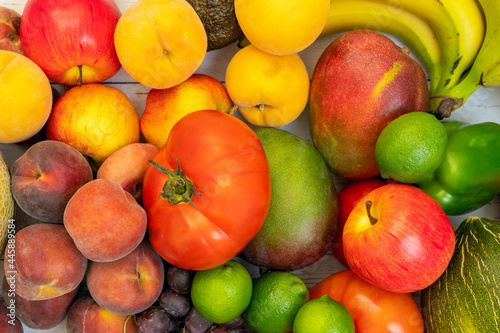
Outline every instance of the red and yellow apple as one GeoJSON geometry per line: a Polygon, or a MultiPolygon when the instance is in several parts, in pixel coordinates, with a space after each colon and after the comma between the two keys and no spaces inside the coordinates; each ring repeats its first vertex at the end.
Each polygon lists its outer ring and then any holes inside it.
{"type": "Polygon", "coordinates": [[[23,54],[19,33],[21,19],[21,15],[16,11],[10,8],[0,6],[0,50],[6,50],[15,52],[21,54],[23,54]]]}
{"type": "Polygon", "coordinates": [[[0,49],[0,143],[17,143],[28,139],[32,137],[40,131],[46,123],[51,112],[53,99],[52,89],[48,78],[38,66],[28,58],[18,53],[0,49]]]}
{"type": "Polygon", "coordinates": [[[124,69],[133,79],[150,88],[165,89],[172,87],[182,82],[195,73],[203,61],[207,50],[207,36],[202,21],[192,6],[186,0],[140,0],[131,5],[122,15],[117,24],[114,39],[118,57],[124,69]]]}
{"type": "Polygon", "coordinates": [[[138,204],[136,200],[131,194],[124,190],[120,184],[112,180],[106,179],[96,179],[87,183],[78,189],[68,202],[64,214],[64,225],[75,244],[85,257],[92,261],[105,262],[121,259],[133,251],[143,240],[146,232],[147,218],[144,208],[138,204]]]}
{"type": "Polygon", "coordinates": [[[50,140],[45,140],[36,143],[28,148],[25,153],[14,162],[11,167],[12,185],[12,193],[18,205],[26,214],[40,221],[62,223],[65,206],[74,193],[82,186],[93,179],[92,169],[88,162],[81,153],[69,145],[62,142],[50,140]]]}
{"type": "Polygon", "coordinates": [[[139,117],[134,106],[125,93],[118,89],[104,84],[87,84],[73,87],[67,91],[57,100],[47,121],[46,134],[46,139],[64,142],[75,148],[81,153],[89,157],[99,166],[113,152],[126,145],[140,141],[140,132],[139,117]]]}
{"type": "Polygon", "coordinates": [[[151,143],[133,143],[122,147],[110,155],[97,170],[96,179],[108,179],[113,180],[120,184],[124,190],[131,194],[138,202],[142,202],[142,184],[146,171],[149,166],[149,160],[152,160],[160,149],[151,143]]]}
{"type": "Polygon", "coordinates": [[[350,269],[357,275],[373,285],[385,290],[398,293],[409,293],[423,289],[432,284],[445,270],[451,259],[455,246],[455,235],[453,227],[449,219],[441,207],[432,197],[422,190],[414,186],[400,183],[393,183],[376,188],[370,192],[359,201],[350,214],[345,224],[343,234],[343,245],[345,258],[350,269]]]}
{"type": "Polygon", "coordinates": [[[14,304],[15,308],[15,316],[25,325],[30,328],[38,330],[45,330],[50,329],[58,325],[66,316],[69,309],[76,297],[79,291],[78,287],[68,293],[52,298],[44,300],[28,300],[18,295],[15,291],[16,285],[15,277],[9,281],[5,278],[3,279],[2,290],[2,295],[6,304],[14,304]]]}
{"type": "Polygon", "coordinates": [[[274,55],[260,50],[253,45],[248,45],[236,53],[230,61],[227,67],[225,79],[226,88],[232,101],[236,105],[238,110],[249,123],[259,126],[277,127],[287,125],[298,117],[306,107],[309,97],[310,79],[305,65],[298,54],[281,55],[274,55]]]}
{"type": "Polygon", "coordinates": [[[224,85],[216,79],[208,75],[202,74],[194,74],[178,85],[165,89],[152,89],[148,92],[145,109],[140,119],[140,125],[141,131],[146,141],[155,145],[160,148],[164,145],[172,127],[176,122],[189,113],[200,110],[209,109],[217,110],[225,113],[229,113],[233,107],[233,103],[230,98],[224,85]]]}
{"type": "Polygon", "coordinates": [[[150,307],[159,297],[163,289],[165,273],[164,266],[162,260],[146,239],[136,249],[126,256],[118,260],[110,262],[91,262],[86,276],[87,286],[91,296],[100,306],[115,313],[123,315],[132,315],[143,311],[150,307]]]}
{"type": "Polygon", "coordinates": [[[99,306],[88,293],[85,293],[76,300],[69,309],[66,319],[66,333],[81,333],[112,332],[134,333],[138,333],[138,329],[133,316],[121,315],[114,313],[99,306]]]}
{"type": "Polygon", "coordinates": [[[116,53],[114,43],[114,32],[121,13],[114,0],[88,0],[70,1],[48,0],[27,0],[22,15],[22,22],[20,30],[21,43],[25,55],[35,62],[43,70],[50,80],[62,84],[71,86],[88,83],[98,83],[110,78],[120,70],[121,66],[116,53]]]}
{"type": "Polygon", "coordinates": [[[423,68],[401,48],[385,35],[374,31],[361,29],[348,32],[336,39],[325,49],[316,63],[311,81],[310,96],[310,113],[311,135],[314,144],[323,156],[333,173],[347,179],[365,179],[377,176],[380,172],[375,159],[375,144],[381,132],[390,121],[405,113],[416,111],[427,112],[429,100],[428,83],[423,68]]]}
{"type": "Polygon", "coordinates": [[[77,248],[63,225],[58,224],[36,223],[23,228],[16,233],[15,240],[15,260],[4,260],[5,279],[15,279],[15,292],[21,297],[28,300],[44,300],[54,298],[69,293],[79,286],[85,277],[88,261],[77,248]]]}

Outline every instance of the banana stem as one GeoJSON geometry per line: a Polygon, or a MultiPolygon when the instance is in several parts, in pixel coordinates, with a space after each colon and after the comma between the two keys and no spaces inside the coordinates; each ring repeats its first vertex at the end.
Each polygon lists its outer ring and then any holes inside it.
{"type": "Polygon", "coordinates": [[[468,72],[462,80],[457,84],[442,92],[438,92],[430,97],[429,106],[429,112],[441,119],[450,117],[452,112],[463,106],[466,101],[478,88],[482,86],[481,77],[483,75],[478,75],[474,72],[468,72]]]}

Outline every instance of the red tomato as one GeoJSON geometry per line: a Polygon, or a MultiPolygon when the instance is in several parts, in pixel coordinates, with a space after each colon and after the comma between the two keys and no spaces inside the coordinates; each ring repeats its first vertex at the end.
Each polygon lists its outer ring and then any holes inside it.
{"type": "Polygon", "coordinates": [[[165,144],[155,157],[153,161],[165,168],[174,171],[171,177],[150,164],[145,175],[143,185],[143,203],[148,215],[148,231],[149,239],[155,250],[168,262],[179,267],[196,270],[209,269],[223,264],[238,254],[257,233],[263,224],[269,208],[271,191],[269,166],[262,144],[256,135],[245,123],[234,117],[215,110],[201,110],[185,116],[174,125],[165,144]],[[185,185],[180,184],[176,189],[173,183],[168,181],[177,179],[178,167],[182,170],[181,177],[185,175],[185,185]],[[168,200],[165,190],[171,185],[174,192],[168,200]],[[183,190],[187,193],[182,197],[183,190]]]}
{"type": "Polygon", "coordinates": [[[424,324],[422,314],[415,300],[411,294],[407,293],[393,293],[376,287],[361,279],[350,270],[345,270],[340,272],[332,274],[314,286],[310,290],[310,299],[315,299],[322,295],[327,294],[333,299],[343,304],[351,314],[355,323],[356,333],[386,333],[390,332],[395,333],[420,333],[424,332],[424,324]]]}
{"type": "Polygon", "coordinates": [[[370,179],[351,181],[343,188],[338,193],[339,215],[339,230],[332,246],[331,252],[339,262],[346,267],[348,267],[344,256],[342,238],[343,229],[346,221],[356,204],[367,194],[373,190],[388,183],[386,181],[375,178],[370,178],[370,179]]]}

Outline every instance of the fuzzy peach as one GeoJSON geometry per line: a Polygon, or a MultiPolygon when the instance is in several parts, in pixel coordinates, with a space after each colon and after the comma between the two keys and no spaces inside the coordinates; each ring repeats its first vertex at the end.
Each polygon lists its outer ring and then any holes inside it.
{"type": "Polygon", "coordinates": [[[67,205],[64,214],[63,223],[78,248],[86,258],[93,261],[104,262],[117,260],[126,256],[138,246],[145,237],[147,222],[147,216],[143,207],[139,205],[133,196],[122,188],[117,182],[107,179],[96,179],[85,184],[72,196],[67,205]]]}
{"type": "Polygon", "coordinates": [[[164,268],[162,260],[149,243],[145,240],[133,251],[128,255],[121,259],[110,262],[91,262],[86,279],[89,292],[92,297],[100,306],[118,314],[125,315],[130,315],[144,311],[152,305],[159,297],[162,291],[164,283],[164,268]]]}
{"type": "Polygon", "coordinates": [[[109,156],[98,169],[96,176],[97,179],[109,179],[118,182],[124,190],[134,196],[138,202],[142,202],[142,184],[145,173],[149,165],[149,160],[152,160],[160,149],[154,145],[149,143],[133,143],[120,148],[109,156]]]}
{"type": "Polygon", "coordinates": [[[14,162],[11,169],[12,181],[12,193],[19,207],[30,216],[40,221],[62,223],[65,206],[73,194],[82,186],[93,179],[93,173],[90,165],[83,155],[71,146],[62,142],[50,140],[45,140],[34,144],[20,157],[14,162]]]}
{"type": "Polygon", "coordinates": [[[66,320],[66,333],[84,333],[107,332],[137,333],[138,329],[133,316],[120,315],[100,307],[87,292],[77,299],[69,309],[66,320]]]}
{"type": "Polygon", "coordinates": [[[78,294],[79,288],[75,288],[74,290],[60,296],[44,300],[28,300],[15,293],[15,279],[9,282],[6,278],[3,279],[2,290],[3,298],[6,304],[15,304],[15,315],[23,324],[30,328],[40,330],[44,330],[52,328],[58,325],[65,318],[70,307],[78,294]]]}
{"type": "Polygon", "coordinates": [[[88,261],[76,247],[63,225],[58,224],[36,223],[23,228],[15,235],[15,260],[4,260],[5,279],[15,278],[15,290],[18,295],[28,300],[44,300],[60,296],[70,292],[77,288],[83,280],[86,272],[88,261]]]}

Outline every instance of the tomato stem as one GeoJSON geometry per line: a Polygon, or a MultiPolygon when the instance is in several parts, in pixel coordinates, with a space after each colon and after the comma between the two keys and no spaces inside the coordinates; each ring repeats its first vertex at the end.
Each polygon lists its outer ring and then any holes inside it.
{"type": "Polygon", "coordinates": [[[366,206],[367,214],[369,218],[371,225],[375,225],[378,221],[375,217],[372,216],[370,211],[373,204],[373,202],[369,200],[367,201],[366,202],[366,206]]]}
{"type": "Polygon", "coordinates": [[[151,160],[148,161],[159,170],[169,176],[169,180],[166,181],[163,187],[163,192],[158,196],[167,200],[169,203],[174,204],[187,201],[192,204],[196,209],[197,207],[191,198],[192,194],[199,196],[202,195],[196,191],[200,191],[200,189],[196,188],[190,180],[186,176],[182,171],[180,167],[180,161],[178,161],[178,168],[176,172],[170,170],[151,160]]]}

